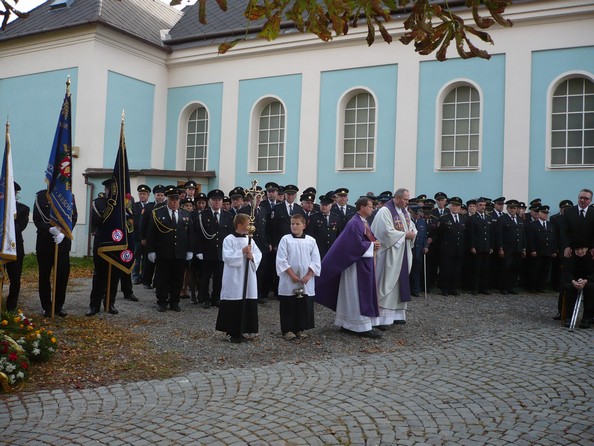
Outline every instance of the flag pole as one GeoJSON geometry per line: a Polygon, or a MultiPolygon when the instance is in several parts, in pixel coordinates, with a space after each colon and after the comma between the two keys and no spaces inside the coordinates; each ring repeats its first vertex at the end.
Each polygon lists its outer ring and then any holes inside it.
{"type": "Polygon", "coordinates": [[[58,244],[54,243],[54,262],[52,278],[52,289],[51,312],[51,316],[50,314],[51,319],[54,319],[55,311],[56,290],[57,276],[58,253],[58,244]]]}
{"type": "Polygon", "coordinates": [[[111,280],[112,268],[112,264],[108,263],[107,285],[106,290],[105,306],[104,311],[108,313],[110,306],[111,280]]]}

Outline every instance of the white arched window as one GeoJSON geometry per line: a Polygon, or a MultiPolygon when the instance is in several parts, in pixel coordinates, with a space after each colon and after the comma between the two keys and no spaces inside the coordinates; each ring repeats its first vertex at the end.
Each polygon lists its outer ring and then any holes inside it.
{"type": "Polygon", "coordinates": [[[439,151],[440,155],[440,168],[445,170],[466,169],[475,169],[479,167],[481,116],[480,96],[478,90],[473,86],[466,84],[458,84],[443,96],[441,107],[441,142],[439,151]]]}
{"type": "Polygon", "coordinates": [[[204,106],[198,106],[190,115],[187,121],[185,168],[189,171],[203,171],[207,170],[208,125],[208,112],[204,106]]]}
{"type": "Polygon", "coordinates": [[[374,97],[368,92],[364,91],[358,91],[343,100],[342,139],[342,152],[339,158],[339,168],[346,170],[369,170],[374,168],[375,156],[376,122],[376,105],[374,97]]]}
{"type": "Polygon", "coordinates": [[[561,82],[553,91],[551,108],[550,161],[551,167],[578,167],[594,165],[594,82],[586,77],[581,76],[569,78],[561,82]]]}
{"type": "Polygon", "coordinates": [[[285,108],[281,102],[275,99],[269,99],[262,102],[256,107],[254,115],[255,133],[257,135],[255,155],[255,171],[262,172],[275,172],[284,170],[285,150],[285,141],[286,125],[285,108]]]}

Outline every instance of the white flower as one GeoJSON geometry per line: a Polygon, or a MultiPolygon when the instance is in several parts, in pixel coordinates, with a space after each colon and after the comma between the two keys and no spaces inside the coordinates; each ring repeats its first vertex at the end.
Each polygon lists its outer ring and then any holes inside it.
{"type": "Polygon", "coordinates": [[[24,344],[26,342],[24,338],[23,337],[19,338],[16,342],[19,344],[24,344]]]}
{"type": "Polygon", "coordinates": [[[23,372],[21,371],[19,371],[16,375],[16,377],[20,379],[24,379],[25,376],[23,372]]]}
{"type": "Polygon", "coordinates": [[[32,354],[36,356],[40,354],[41,353],[40,349],[36,348],[35,347],[32,351],[32,354]]]}
{"type": "Polygon", "coordinates": [[[13,364],[8,363],[5,367],[6,372],[10,373],[14,371],[16,368],[17,367],[13,364]]]}
{"type": "Polygon", "coordinates": [[[13,374],[11,375],[9,375],[9,380],[10,384],[14,384],[14,383],[16,380],[15,375],[13,374]]]}
{"type": "Polygon", "coordinates": [[[54,352],[55,350],[53,347],[49,347],[48,350],[50,352],[54,352]]]}
{"type": "Polygon", "coordinates": [[[35,341],[34,341],[32,345],[34,348],[38,348],[39,346],[39,340],[35,341]]]}

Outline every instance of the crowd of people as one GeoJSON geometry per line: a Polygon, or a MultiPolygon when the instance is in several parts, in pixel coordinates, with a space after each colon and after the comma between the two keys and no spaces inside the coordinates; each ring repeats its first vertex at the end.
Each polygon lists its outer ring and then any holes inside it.
{"type": "MultiPolygon", "coordinates": [[[[548,288],[560,293],[556,319],[568,319],[580,291],[584,297],[584,311],[580,328],[590,328],[594,314],[594,210],[590,189],[581,189],[576,206],[569,199],[559,202],[559,210],[549,217],[552,207],[535,198],[527,205],[515,199],[478,197],[467,201],[438,192],[431,198],[424,194],[412,198],[405,188],[360,196],[353,205],[349,204],[349,189],[341,188],[319,195],[312,186],[299,193],[297,185],[280,186],[273,182],[247,190],[237,186],[227,194],[216,188],[206,194],[199,192],[196,182],[188,181],[184,187],[140,184],[131,215],[136,243],[135,262],[132,274],[114,273],[108,286],[107,262],[98,256],[94,245],[94,272],[88,317],[99,313],[103,302],[105,310],[117,315],[115,300],[119,283],[125,299],[136,301],[133,284],[155,290],[158,312],[181,311],[180,300],[185,298],[204,308],[219,307],[216,329],[225,332],[232,342],[243,342],[245,333],[258,332],[257,305],[273,297],[280,299],[280,331],[286,340],[307,337],[305,331],[314,326],[314,301],[336,311],[335,323],[345,333],[376,339],[393,324],[405,324],[407,304],[412,297],[438,290],[445,296],[458,296],[462,291],[475,295],[533,293],[543,293],[548,288]]],[[[44,315],[49,316],[51,301],[49,278],[52,266],[48,253],[59,244],[55,309],[58,316],[65,316],[64,303],[69,267],[69,240],[49,224],[45,191],[39,191],[34,207],[39,268],[39,293],[44,315]]],[[[102,225],[111,180],[105,181],[106,192],[93,201],[91,223],[95,232],[102,225]]],[[[11,291],[7,304],[9,310],[17,308],[11,282],[11,291]]],[[[30,212],[25,206],[19,214],[24,222],[30,212]]]]}

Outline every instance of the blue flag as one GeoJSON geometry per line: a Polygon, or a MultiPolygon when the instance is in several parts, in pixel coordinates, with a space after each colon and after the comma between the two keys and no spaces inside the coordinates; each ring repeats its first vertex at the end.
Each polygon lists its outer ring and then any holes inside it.
{"type": "Polygon", "coordinates": [[[16,244],[16,232],[15,228],[16,204],[11,153],[9,129],[9,125],[7,122],[6,127],[6,141],[1,173],[0,174],[0,237],[1,241],[0,254],[0,264],[4,264],[17,259],[16,244]]]}
{"type": "Polygon", "coordinates": [[[72,168],[71,145],[72,141],[71,122],[71,99],[69,89],[70,82],[68,79],[66,93],[59,118],[52,149],[45,174],[47,186],[47,198],[50,205],[50,224],[61,229],[65,236],[72,240],[73,217],[72,168]]]}
{"type": "Polygon", "coordinates": [[[133,235],[134,229],[132,218],[132,197],[130,190],[129,170],[124,135],[124,121],[122,117],[119,147],[112,176],[112,181],[108,195],[108,203],[103,216],[103,222],[99,230],[100,242],[98,249],[98,255],[127,274],[131,273],[134,262],[134,239],[133,235]]]}

